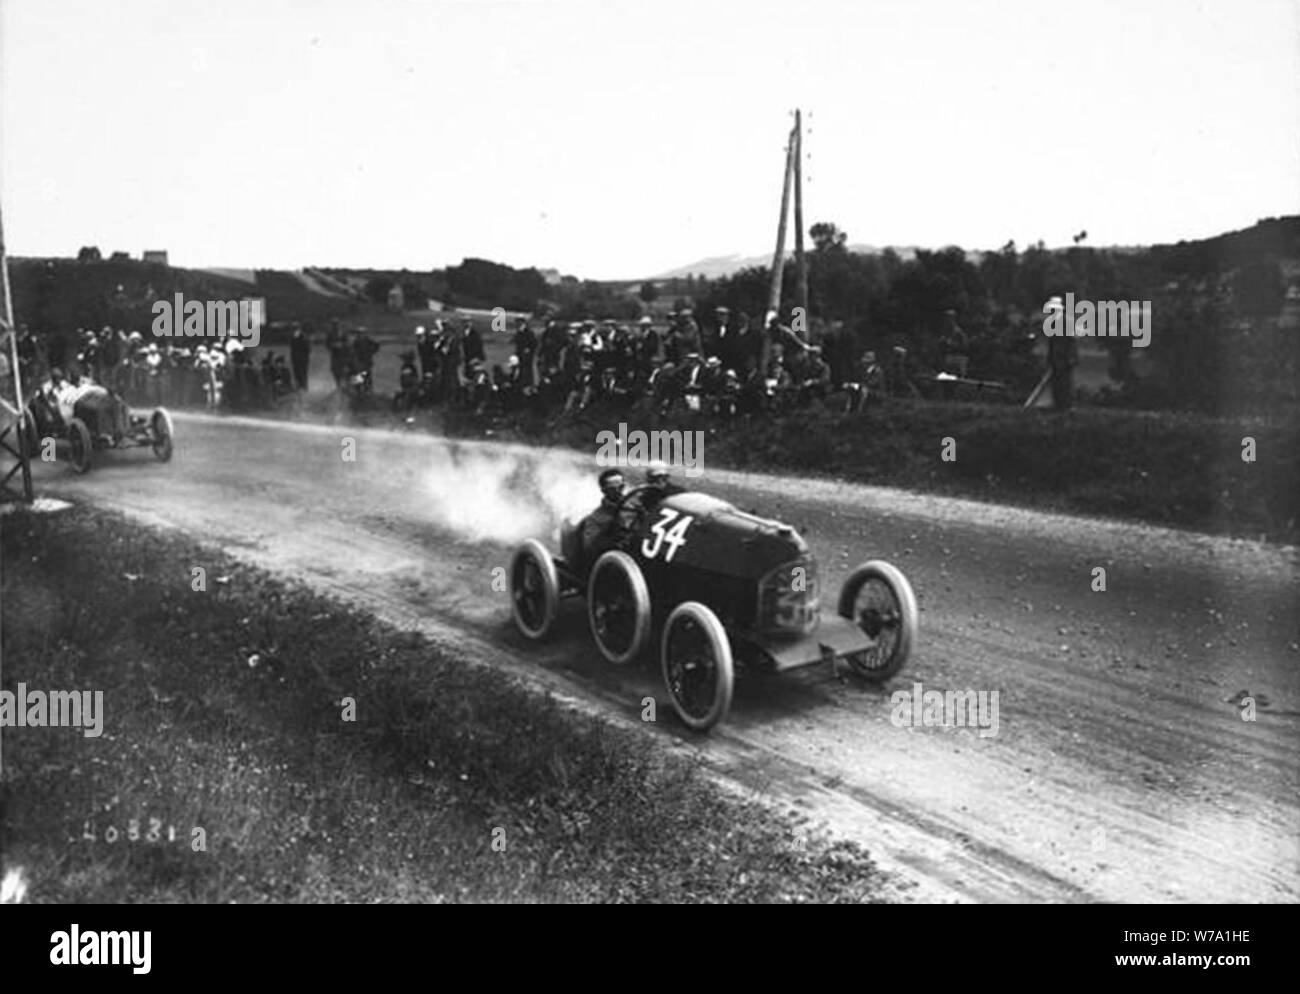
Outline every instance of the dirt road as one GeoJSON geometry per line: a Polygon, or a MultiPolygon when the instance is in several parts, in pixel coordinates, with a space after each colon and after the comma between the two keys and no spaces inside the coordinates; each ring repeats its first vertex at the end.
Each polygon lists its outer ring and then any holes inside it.
{"type": "Polygon", "coordinates": [[[908,573],[921,603],[921,640],[907,669],[885,689],[871,688],[821,667],[739,685],[729,723],[701,740],[673,722],[653,664],[616,672],[592,649],[579,604],[566,612],[559,639],[539,650],[513,633],[506,593],[493,589],[494,567],[507,565],[511,543],[530,533],[548,538],[560,515],[595,497],[592,461],[573,454],[443,442],[424,435],[180,415],[176,460],[157,465],[145,451],[105,456],[88,477],[74,477],[64,465],[35,467],[38,493],[88,500],[194,535],[228,551],[352,600],[479,661],[513,670],[617,721],[641,724],[641,700],[656,695],[663,708],[645,733],[696,755],[722,782],[793,805],[835,832],[861,841],[898,880],[897,896],[917,901],[1300,901],[1300,641],[1295,550],[836,483],[707,470],[696,486],[799,528],[821,560],[828,596],[859,560],[885,557],[908,573]],[[975,728],[899,727],[890,694],[924,689],[998,692],[996,736],[975,728]],[[1242,696],[1253,700],[1255,721],[1243,720],[1242,696]],[[1105,568],[1106,590],[1094,590],[1095,568],[1105,568]]]}

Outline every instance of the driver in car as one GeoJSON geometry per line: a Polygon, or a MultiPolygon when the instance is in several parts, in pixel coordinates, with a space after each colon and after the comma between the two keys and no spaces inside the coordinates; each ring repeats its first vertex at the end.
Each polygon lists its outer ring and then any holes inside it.
{"type": "Polygon", "coordinates": [[[618,547],[623,533],[619,514],[624,492],[624,473],[619,469],[611,468],[602,471],[598,478],[602,499],[600,505],[583,520],[580,531],[584,560],[589,564],[594,563],[599,556],[610,549],[618,547]]]}
{"type": "Polygon", "coordinates": [[[652,489],[647,493],[654,505],[666,497],[685,492],[686,488],[671,482],[670,471],[668,465],[661,461],[655,461],[648,466],[645,474],[646,486],[652,489]]]}
{"type": "Polygon", "coordinates": [[[48,400],[56,406],[65,425],[77,416],[87,423],[88,428],[97,435],[116,439],[129,429],[129,417],[125,405],[107,389],[84,378],[78,383],[69,383],[61,369],[55,368],[45,388],[48,400]]]}
{"type": "Polygon", "coordinates": [[[636,531],[640,521],[666,497],[685,492],[686,488],[672,482],[668,465],[661,461],[653,461],[646,469],[644,486],[636,489],[631,497],[623,503],[621,515],[621,529],[623,534],[627,535],[636,531]]]}

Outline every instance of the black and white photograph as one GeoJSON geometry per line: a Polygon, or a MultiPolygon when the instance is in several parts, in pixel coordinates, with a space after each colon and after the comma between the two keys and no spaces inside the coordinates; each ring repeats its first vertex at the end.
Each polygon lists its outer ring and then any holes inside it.
{"type": "MultiPolygon", "coordinates": [[[[1111,974],[1160,965],[1249,978],[1251,938],[1192,908],[1300,902],[1300,5],[1293,0],[622,2],[586,0],[183,0],[0,0],[0,905],[1126,905],[1128,925],[1086,943],[1111,974]]],[[[149,973],[149,938],[67,915],[26,959],[149,973]]]]}

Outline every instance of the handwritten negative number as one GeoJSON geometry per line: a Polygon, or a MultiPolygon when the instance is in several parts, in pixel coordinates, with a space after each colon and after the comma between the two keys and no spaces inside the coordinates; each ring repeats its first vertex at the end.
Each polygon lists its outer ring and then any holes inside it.
{"type": "Polygon", "coordinates": [[[662,548],[666,548],[663,560],[671,561],[679,547],[685,544],[685,534],[693,520],[693,516],[689,515],[682,516],[669,530],[667,526],[679,517],[679,512],[670,508],[662,508],[660,512],[660,519],[651,526],[654,539],[648,537],[642,542],[641,552],[646,559],[655,559],[662,548]]]}

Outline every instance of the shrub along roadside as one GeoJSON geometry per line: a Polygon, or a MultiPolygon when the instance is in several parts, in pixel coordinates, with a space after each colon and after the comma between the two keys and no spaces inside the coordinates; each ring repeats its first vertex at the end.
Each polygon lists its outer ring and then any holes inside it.
{"type": "Polygon", "coordinates": [[[783,814],[721,794],[694,766],[639,733],[571,712],[491,668],[446,657],[419,637],[169,534],[146,530],[108,512],[79,508],[46,516],[17,512],[3,519],[3,688],[103,690],[104,730],[96,739],[69,728],[5,728],[0,853],[6,866],[23,865],[32,901],[856,901],[879,900],[884,879],[861,849],[828,840],[783,814]],[[195,566],[205,569],[206,591],[193,590],[195,566]],[[355,721],[345,721],[346,698],[355,700],[355,721]]]}
{"type": "MultiPolygon", "coordinates": [[[[1295,544],[1300,536],[1300,425],[1259,419],[1232,419],[1193,414],[1082,406],[1066,414],[996,404],[895,400],[858,415],[842,415],[817,404],[801,412],[727,421],[681,412],[667,417],[599,402],[576,416],[476,416],[470,412],[443,409],[417,416],[416,425],[448,436],[566,447],[594,455],[598,433],[626,422],[629,430],[704,430],[706,465],[759,472],[796,473],[1053,511],[1113,518],[1217,534],[1295,544]],[[1245,439],[1254,439],[1253,461],[1244,461],[1245,439]],[[952,460],[942,458],[946,438],[954,441],[952,460]]],[[[357,411],[343,412],[336,397],[267,416],[336,423],[340,418],[375,428],[393,424],[393,417],[378,397],[357,411]]]]}
{"type": "Polygon", "coordinates": [[[1085,407],[1065,414],[1000,405],[895,401],[859,415],[847,416],[816,407],[802,413],[729,423],[687,414],[662,419],[653,414],[594,407],[577,417],[550,422],[527,417],[491,426],[464,413],[443,418],[442,429],[449,435],[480,438],[489,426],[495,438],[595,451],[597,433],[626,421],[629,430],[704,430],[705,465],[763,472],[793,472],[1062,512],[1132,520],[1211,533],[1295,543],[1300,515],[1300,425],[1085,407]],[[1253,463],[1242,459],[1246,437],[1254,439],[1253,463]],[[954,441],[951,461],[943,459],[944,439],[954,441]]]}

